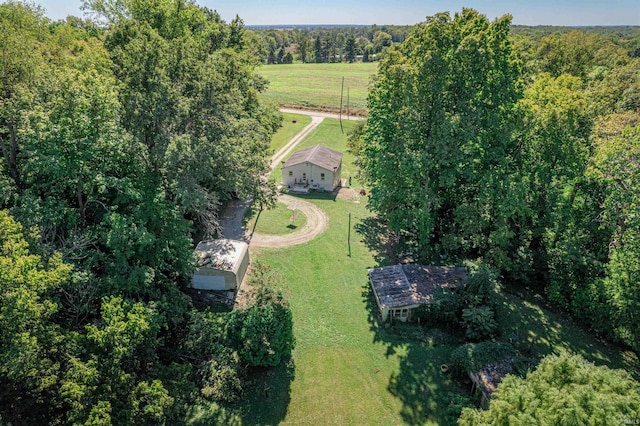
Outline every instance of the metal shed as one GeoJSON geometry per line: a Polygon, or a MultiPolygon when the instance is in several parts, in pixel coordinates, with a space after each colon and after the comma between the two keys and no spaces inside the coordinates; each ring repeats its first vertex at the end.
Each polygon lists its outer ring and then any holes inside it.
{"type": "Polygon", "coordinates": [[[207,290],[230,290],[239,288],[249,265],[249,255],[248,244],[242,241],[223,239],[216,239],[218,240],[201,241],[196,248],[197,268],[192,279],[192,287],[196,289],[207,290]]]}

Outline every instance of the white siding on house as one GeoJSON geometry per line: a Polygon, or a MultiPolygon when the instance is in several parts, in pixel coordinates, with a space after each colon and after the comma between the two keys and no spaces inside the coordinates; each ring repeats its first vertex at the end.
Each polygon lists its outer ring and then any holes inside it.
{"type": "Polygon", "coordinates": [[[310,163],[299,164],[282,168],[282,182],[289,187],[292,188],[295,183],[302,183],[306,182],[311,188],[322,188],[327,191],[332,191],[340,182],[340,168],[335,172],[310,163]]]}
{"type": "Polygon", "coordinates": [[[342,153],[321,145],[315,146],[297,151],[282,165],[282,183],[291,189],[296,185],[302,185],[311,189],[323,189],[327,191],[332,191],[341,184],[341,179],[342,153]]]}

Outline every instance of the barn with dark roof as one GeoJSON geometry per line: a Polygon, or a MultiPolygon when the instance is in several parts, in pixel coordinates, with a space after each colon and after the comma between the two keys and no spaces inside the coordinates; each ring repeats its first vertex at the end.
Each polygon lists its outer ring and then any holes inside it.
{"type": "Polygon", "coordinates": [[[341,170],[343,153],[339,152],[322,145],[317,145],[312,147],[300,150],[294,153],[282,166],[282,182],[291,190],[301,192],[308,192],[310,189],[332,191],[340,185],[341,181],[341,170]]]}
{"type": "Polygon", "coordinates": [[[405,321],[410,320],[414,309],[422,305],[431,303],[435,295],[447,291],[451,291],[464,285],[468,277],[466,269],[461,267],[428,266],[405,264],[374,268],[369,270],[369,277],[383,321],[394,319],[405,321]]]}

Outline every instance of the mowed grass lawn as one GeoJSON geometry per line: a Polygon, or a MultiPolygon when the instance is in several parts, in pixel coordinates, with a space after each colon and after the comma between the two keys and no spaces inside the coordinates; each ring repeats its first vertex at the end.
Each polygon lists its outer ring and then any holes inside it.
{"type": "Polygon", "coordinates": [[[259,68],[257,72],[271,82],[262,96],[281,105],[298,106],[314,108],[320,108],[339,109],[341,92],[342,78],[344,77],[343,107],[347,108],[347,88],[349,93],[349,105],[352,110],[366,110],[366,100],[371,77],[377,73],[377,63],[368,63],[306,64],[298,63],[292,64],[266,65],[259,68]]]}
{"type": "MultiPolygon", "coordinates": [[[[351,197],[347,200],[324,193],[302,197],[323,209],[329,216],[329,228],[316,239],[303,245],[276,249],[252,249],[252,260],[267,263],[283,278],[293,314],[294,332],[297,342],[290,364],[255,374],[242,403],[224,410],[214,404],[191,410],[190,424],[243,424],[342,425],[455,424],[456,417],[448,411],[452,398],[459,394],[469,396],[470,388],[462,387],[440,370],[441,364],[450,362],[450,355],[460,342],[437,330],[427,331],[416,325],[390,327],[377,323],[377,310],[369,289],[367,270],[387,261],[371,242],[376,240],[375,227],[362,226],[372,221],[364,196],[351,197]],[[348,213],[351,213],[351,256],[347,256],[348,213]]],[[[616,367],[625,366],[624,356],[615,348],[604,345],[571,323],[515,296],[503,295],[500,309],[509,335],[516,334],[532,355],[541,356],[562,346],[584,355],[590,360],[616,367]]],[[[301,147],[322,143],[345,153],[343,170],[354,171],[350,154],[346,153],[346,139],[342,134],[337,120],[326,119],[317,130],[304,141],[301,147]]],[[[345,131],[356,123],[344,123],[345,131]]],[[[353,187],[361,184],[354,180],[353,187]]]]}
{"type": "Polygon", "coordinates": [[[283,118],[282,125],[278,131],[273,135],[270,146],[272,156],[274,154],[283,147],[297,134],[306,126],[311,123],[311,116],[287,113],[282,113],[283,118]]]}
{"type": "Polygon", "coordinates": [[[287,234],[301,229],[306,224],[307,220],[306,216],[299,211],[293,211],[286,205],[282,203],[277,203],[275,208],[268,210],[264,208],[261,212],[257,209],[252,208],[247,211],[246,222],[246,229],[259,233],[277,235],[287,234]]]}

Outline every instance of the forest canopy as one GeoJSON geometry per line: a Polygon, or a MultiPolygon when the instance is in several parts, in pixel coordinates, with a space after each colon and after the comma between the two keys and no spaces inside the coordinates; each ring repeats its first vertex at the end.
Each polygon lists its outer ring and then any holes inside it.
{"type": "Polygon", "coordinates": [[[250,352],[226,329],[238,323],[227,314],[201,313],[184,291],[194,268],[193,238],[217,234],[220,204],[234,197],[270,197],[270,191],[259,178],[266,170],[270,138],[281,122],[275,106],[260,103],[258,96],[266,82],[254,74],[255,57],[246,47],[245,29],[240,18],[226,24],[217,13],[184,0],[136,1],[85,1],[84,6],[100,24],[72,17],[55,23],[45,18],[41,9],[28,3],[10,1],[0,5],[0,146],[2,150],[0,180],[0,424],[174,424],[184,418],[185,409],[197,399],[232,402],[241,396],[245,367],[278,364],[291,353],[293,342],[289,307],[273,288],[247,311],[255,326],[245,325],[242,332],[256,336],[250,352]],[[277,352],[266,360],[258,356],[272,341],[271,330],[277,331],[277,352]]]}

